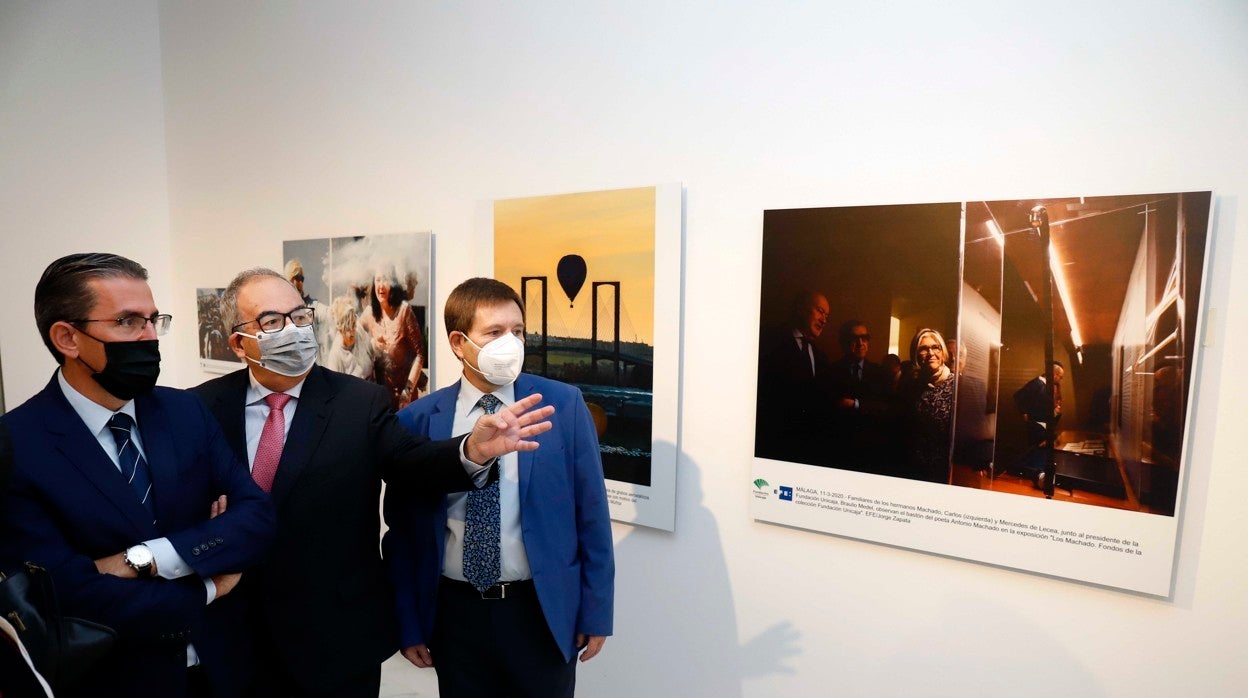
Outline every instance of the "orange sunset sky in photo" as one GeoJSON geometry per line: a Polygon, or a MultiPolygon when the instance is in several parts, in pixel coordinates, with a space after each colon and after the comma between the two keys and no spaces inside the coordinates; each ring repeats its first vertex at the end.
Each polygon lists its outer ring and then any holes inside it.
{"type": "MultiPolygon", "coordinates": [[[[654,305],[655,187],[639,188],[500,200],[494,203],[494,277],[519,290],[521,276],[548,276],[548,323],[551,336],[589,337],[593,281],[620,281],[622,306],[621,339],[653,345],[654,305]],[[556,270],[561,256],[578,253],[586,260],[586,278],[572,305],[560,285],[556,270]]],[[[601,290],[600,323],[610,322],[602,312],[611,313],[610,289],[601,290]]],[[[529,284],[531,310],[539,312],[537,284],[529,284]]],[[[529,331],[539,330],[540,318],[530,313],[529,331]]]]}

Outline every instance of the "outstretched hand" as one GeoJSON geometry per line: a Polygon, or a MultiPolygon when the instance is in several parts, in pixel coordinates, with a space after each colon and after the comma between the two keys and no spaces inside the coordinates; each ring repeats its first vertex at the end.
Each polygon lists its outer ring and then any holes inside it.
{"type": "Polygon", "coordinates": [[[549,406],[533,409],[542,399],[541,394],[533,394],[494,414],[482,415],[475,424],[465,443],[465,454],[469,460],[480,464],[514,451],[529,451],[537,449],[539,444],[528,439],[552,429],[552,424],[545,420],[555,412],[554,406],[549,406]]]}

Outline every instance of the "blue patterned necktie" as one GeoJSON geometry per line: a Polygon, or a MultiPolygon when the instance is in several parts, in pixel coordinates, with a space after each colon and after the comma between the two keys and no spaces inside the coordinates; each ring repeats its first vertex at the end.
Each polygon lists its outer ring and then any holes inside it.
{"type": "Polygon", "coordinates": [[[117,448],[119,466],[122,474],[128,481],[140,500],[154,519],[154,506],[151,494],[151,476],[148,464],[131,437],[131,431],[134,421],[129,415],[120,412],[113,415],[108,424],[117,448]]]}
{"type": "MultiPolygon", "coordinates": [[[[498,582],[501,568],[499,482],[497,477],[486,487],[468,492],[466,508],[463,561],[463,572],[465,579],[479,591],[483,592],[498,582]]],[[[503,402],[491,394],[484,394],[477,403],[487,414],[495,414],[503,402]]]]}

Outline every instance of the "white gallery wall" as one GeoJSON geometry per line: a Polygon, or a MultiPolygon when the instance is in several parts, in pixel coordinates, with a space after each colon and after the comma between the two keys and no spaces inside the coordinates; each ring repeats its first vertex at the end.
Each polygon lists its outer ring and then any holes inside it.
{"type": "MultiPolygon", "coordinates": [[[[112,251],[140,260],[152,272],[151,282],[158,305],[169,308],[174,292],[170,236],[158,17],[153,3],[44,2],[40,0],[0,0],[0,289],[5,302],[0,305],[0,360],[7,405],[11,408],[47,384],[56,365],[34,329],[33,289],[47,263],[73,252],[112,251]]],[[[176,337],[161,344],[167,358],[176,356],[176,337]]],[[[177,361],[165,361],[167,377],[178,373],[177,361]]]]}
{"type": "MultiPolygon", "coordinates": [[[[36,339],[28,301],[40,269],[60,253],[110,247],[150,266],[158,302],[178,318],[165,350],[166,384],[188,386],[204,378],[194,356],[194,288],[223,285],[243,266],[280,264],[282,239],[432,230],[435,234],[435,306],[463,277],[490,272],[491,249],[476,223],[481,204],[489,199],[680,181],[686,188],[684,327],[683,350],[676,531],[671,534],[617,524],[616,634],[578,676],[586,696],[1053,695],[1101,696],[1238,695],[1247,681],[1242,630],[1248,622],[1247,470],[1239,440],[1248,384],[1231,348],[1248,344],[1248,227],[1238,204],[1248,191],[1248,6],[1240,2],[1050,3],[708,3],[114,2],[8,3],[0,15],[0,287],[11,302],[0,309],[5,390],[11,407],[42,386],[53,365],[36,339]],[[772,208],[1174,191],[1211,188],[1216,194],[1205,333],[1173,596],[1159,599],[751,521],[749,512],[762,210],[772,208]]],[[[454,380],[457,369],[444,338],[434,346],[438,384],[454,380]]],[[[433,676],[425,671],[412,689],[435,695],[433,676]]]]}

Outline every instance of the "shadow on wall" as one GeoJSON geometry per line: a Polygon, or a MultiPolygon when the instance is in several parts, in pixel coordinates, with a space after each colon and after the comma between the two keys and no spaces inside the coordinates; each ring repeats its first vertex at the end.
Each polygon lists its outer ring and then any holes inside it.
{"type": "Polygon", "coordinates": [[[733,596],[717,522],[709,509],[702,504],[701,472],[697,464],[683,456],[678,463],[678,510],[675,534],[636,526],[615,546],[617,571],[614,637],[609,639],[601,656],[579,670],[578,694],[611,696],[742,696],[742,679],[796,672],[786,661],[800,654],[799,633],[789,621],[777,622],[743,644],[739,639],[733,596]]]}
{"type": "MultiPolygon", "coordinates": [[[[907,696],[922,694],[929,696],[996,696],[1033,697],[1074,695],[1086,698],[1114,695],[1114,687],[1101,685],[1105,677],[1088,666],[1086,658],[1074,655],[1067,640],[1053,634],[1052,627],[1020,613],[1012,606],[1002,606],[990,595],[967,590],[942,600],[940,613],[926,616],[916,607],[912,622],[897,630],[893,653],[881,653],[874,663],[868,657],[840,688],[841,695],[907,696]],[[978,623],[967,623],[968,616],[980,619],[978,623]],[[967,672],[967,666],[977,666],[981,669],[967,672]],[[934,644],[931,638],[942,638],[934,644]]],[[[1037,604],[1052,603],[1054,598],[1035,599],[1037,604]]],[[[1079,632],[1067,626],[1064,632],[1079,632]]]]}

